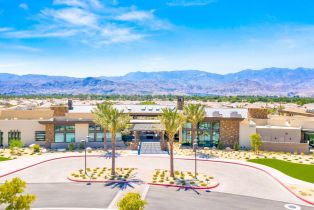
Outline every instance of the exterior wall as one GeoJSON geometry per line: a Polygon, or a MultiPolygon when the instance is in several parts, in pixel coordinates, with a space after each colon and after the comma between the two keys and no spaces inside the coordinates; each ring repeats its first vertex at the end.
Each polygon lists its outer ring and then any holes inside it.
{"type": "Polygon", "coordinates": [[[50,148],[52,143],[54,142],[54,124],[46,124],[45,127],[46,125],[45,129],[46,133],[46,141],[45,146],[48,148],[50,148]]]}
{"type": "Polygon", "coordinates": [[[75,136],[76,142],[80,143],[82,139],[83,140],[86,140],[86,138],[88,135],[89,124],[75,124],[75,136]]]}
{"type": "Polygon", "coordinates": [[[303,152],[304,154],[308,154],[310,153],[309,146],[307,143],[283,143],[267,142],[263,142],[262,147],[261,145],[261,150],[268,151],[272,151],[289,152],[293,153],[295,152],[299,153],[303,152]]]}
{"type": "Polygon", "coordinates": [[[221,119],[220,122],[220,142],[226,146],[232,147],[235,143],[239,142],[240,124],[240,120],[236,119],[221,119]]]}
{"type": "Polygon", "coordinates": [[[8,146],[8,132],[11,130],[17,130],[21,132],[21,139],[24,143],[26,146],[35,143],[43,145],[46,142],[42,141],[35,141],[35,131],[45,131],[45,126],[40,124],[39,124],[38,120],[0,120],[0,129],[3,133],[3,142],[4,146],[8,146]]]}
{"type": "Polygon", "coordinates": [[[286,128],[288,129],[282,128],[269,128],[265,127],[261,128],[257,127],[256,130],[261,136],[263,141],[274,142],[281,142],[300,143],[301,141],[301,128],[286,128]]]}
{"type": "Polygon", "coordinates": [[[256,132],[256,125],[252,126],[247,123],[240,123],[240,133],[239,142],[241,147],[251,148],[249,147],[251,147],[250,142],[250,135],[255,134],[256,132]]]}
{"type": "Polygon", "coordinates": [[[248,108],[248,118],[264,119],[267,119],[268,113],[267,109],[263,108],[248,108]]]}

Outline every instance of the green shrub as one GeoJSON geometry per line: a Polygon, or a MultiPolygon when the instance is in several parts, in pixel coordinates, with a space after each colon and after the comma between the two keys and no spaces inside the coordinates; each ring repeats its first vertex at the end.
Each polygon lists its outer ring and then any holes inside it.
{"type": "Polygon", "coordinates": [[[79,147],[80,151],[81,150],[85,149],[85,144],[82,142],[80,142],[79,147]]]}
{"type": "Polygon", "coordinates": [[[17,178],[13,178],[11,181],[7,181],[2,185],[0,187],[0,205],[7,205],[5,209],[10,210],[26,210],[31,208],[31,204],[35,201],[36,197],[35,195],[29,194],[23,194],[23,191],[24,193],[26,187],[26,183],[22,180],[21,179],[16,177],[17,178]]]}
{"type": "Polygon", "coordinates": [[[240,149],[240,145],[237,141],[233,146],[233,148],[235,151],[239,151],[240,149]]]}
{"type": "Polygon", "coordinates": [[[257,134],[252,134],[250,137],[250,142],[251,146],[255,152],[257,155],[259,151],[261,146],[262,146],[262,140],[260,134],[259,134],[255,133],[257,134]]]}
{"type": "Polygon", "coordinates": [[[68,146],[68,150],[73,151],[75,150],[75,144],[73,143],[69,143],[68,146]]]}
{"type": "Polygon", "coordinates": [[[36,144],[35,145],[34,144],[32,148],[34,153],[39,153],[40,151],[40,145],[36,144]]]}
{"type": "Polygon", "coordinates": [[[135,193],[131,192],[129,193],[127,193],[118,203],[118,209],[121,210],[143,210],[145,205],[148,203],[146,201],[141,199],[141,195],[139,193],[135,193]]]}
{"type": "Polygon", "coordinates": [[[217,146],[217,149],[222,150],[224,149],[224,146],[220,141],[217,146]]]}
{"type": "Polygon", "coordinates": [[[24,145],[24,144],[21,140],[17,139],[14,139],[10,141],[10,149],[18,148],[22,148],[24,145]]]}

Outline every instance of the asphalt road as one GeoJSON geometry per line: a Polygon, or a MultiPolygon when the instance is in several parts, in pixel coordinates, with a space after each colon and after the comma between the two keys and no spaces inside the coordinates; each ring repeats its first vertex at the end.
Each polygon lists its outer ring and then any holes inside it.
{"type": "MultiPolygon", "coordinates": [[[[168,188],[151,186],[147,194],[146,199],[148,203],[145,210],[186,210],[195,209],[200,210],[204,209],[217,210],[283,210],[287,209],[283,206],[287,203],[275,201],[231,194],[218,192],[211,192],[187,190],[175,188],[168,188]]],[[[91,185],[87,185],[84,183],[53,183],[49,184],[28,184],[27,192],[32,193],[37,195],[37,199],[33,206],[36,208],[85,208],[107,208],[120,189],[117,187],[109,187],[99,183],[94,183],[91,185]]],[[[304,206],[300,206],[302,210],[313,210],[314,208],[304,206]]]]}

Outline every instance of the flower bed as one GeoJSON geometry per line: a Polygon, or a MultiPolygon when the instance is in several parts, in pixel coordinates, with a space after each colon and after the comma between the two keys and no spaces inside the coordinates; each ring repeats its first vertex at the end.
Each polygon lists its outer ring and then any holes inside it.
{"type": "Polygon", "coordinates": [[[182,171],[175,171],[175,177],[170,177],[170,172],[167,170],[156,169],[154,172],[151,183],[149,184],[158,185],[172,186],[179,187],[195,188],[202,189],[207,189],[212,188],[218,186],[218,182],[214,177],[203,174],[198,173],[197,175],[197,179],[195,178],[194,173],[190,172],[182,171]]]}
{"type": "Polygon", "coordinates": [[[134,168],[116,168],[116,174],[115,176],[111,175],[111,168],[103,167],[104,168],[97,167],[97,168],[90,169],[92,168],[87,168],[86,173],[88,174],[86,175],[83,169],[81,169],[70,174],[68,178],[71,180],[76,181],[87,181],[91,180],[96,181],[114,181],[112,180],[119,181],[126,181],[131,178],[133,178],[136,171],[136,169],[134,168]]]}

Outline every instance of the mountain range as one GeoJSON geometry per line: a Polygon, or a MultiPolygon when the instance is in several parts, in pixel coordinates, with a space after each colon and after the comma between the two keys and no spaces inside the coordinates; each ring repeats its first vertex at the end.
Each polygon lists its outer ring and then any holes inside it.
{"type": "Polygon", "coordinates": [[[59,76],[37,75],[32,74],[24,75],[18,75],[6,73],[0,73],[0,94],[13,95],[44,94],[122,94],[130,95],[133,94],[165,94],[206,95],[250,95],[271,96],[305,96],[314,97],[314,69],[306,68],[298,68],[294,69],[282,68],[268,68],[260,70],[250,70],[250,69],[228,74],[218,74],[196,70],[169,71],[147,72],[138,71],[129,73],[123,76],[113,77],[89,77],[83,78],[59,76]]]}

